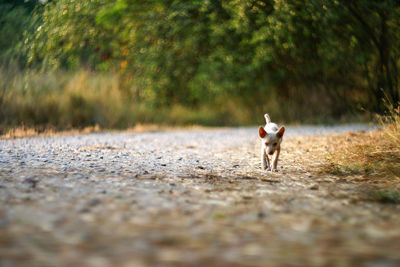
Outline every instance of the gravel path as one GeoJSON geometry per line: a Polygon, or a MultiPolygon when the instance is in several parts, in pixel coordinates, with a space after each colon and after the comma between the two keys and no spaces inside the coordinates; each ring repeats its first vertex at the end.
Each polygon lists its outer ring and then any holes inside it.
{"type": "Polygon", "coordinates": [[[323,154],[329,149],[325,144],[335,140],[329,134],[370,129],[362,124],[330,127],[312,126],[288,127],[283,144],[278,173],[264,172],[260,167],[257,128],[232,128],[141,133],[99,133],[84,135],[6,139],[0,141],[0,266],[158,266],[183,265],[200,266],[207,264],[222,266],[252,265],[263,266],[267,263],[271,266],[291,265],[322,266],[364,264],[368,266],[398,266],[400,262],[400,247],[399,208],[393,205],[384,205],[364,200],[361,193],[368,189],[361,185],[341,178],[318,174],[316,170],[323,154]]]}

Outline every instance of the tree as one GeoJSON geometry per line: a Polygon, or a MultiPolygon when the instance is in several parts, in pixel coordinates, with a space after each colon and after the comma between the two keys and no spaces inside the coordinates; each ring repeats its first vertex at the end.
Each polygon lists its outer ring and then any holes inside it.
{"type": "Polygon", "coordinates": [[[37,13],[39,23],[27,41],[29,52],[29,62],[54,68],[78,69],[83,67],[98,71],[118,71],[130,97],[137,101],[166,106],[176,103],[193,107],[226,98],[233,99],[257,114],[273,106],[287,105],[292,108],[280,108],[286,112],[278,112],[286,118],[310,117],[323,115],[337,118],[350,109],[362,107],[376,111],[383,111],[381,100],[385,95],[393,102],[399,101],[398,75],[400,34],[398,24],[400,12],[398,1],[390,0],[385,1],[295,0],[282,1],[274,0],[218,0],[214,1],[154,0],[108,0],[74,1],[60,0],[46,4],[43,10],[37,13]]]}

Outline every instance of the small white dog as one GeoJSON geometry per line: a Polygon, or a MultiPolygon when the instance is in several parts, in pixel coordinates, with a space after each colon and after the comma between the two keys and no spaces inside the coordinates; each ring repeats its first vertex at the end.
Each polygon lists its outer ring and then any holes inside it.
{"type": "Polygon", "coordinates": [[[259,129],[259,136],[261,139],[261,160],[262,168],[272,171],[277,171],[277,165],[280,152],[280,143],[281,145],[283,135],[285,131],[285,127],[283,126],[279,128],[278,125],[272,122],[268,114],[263,115],[265,116],[266,124],[264,128],[260,126],[259,129]],[[272,166],[270,165],[269,155],[271,156],[275,153],[272,166]]]}

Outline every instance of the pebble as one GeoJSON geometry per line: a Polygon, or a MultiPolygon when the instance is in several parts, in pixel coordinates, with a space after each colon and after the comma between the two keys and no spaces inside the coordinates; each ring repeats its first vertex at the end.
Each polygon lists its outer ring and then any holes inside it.
{"type": "Polygon", "coordinates": [[[35,178],[29,177],[30,178],[26,178],[24,181],[24,183],[28,183],[32,185],[31,186],[32,188],[36,188],[36,186],[39,181],[39,180],[35,178]]]}
{"type": "Polygon", "coordinates": [[[319,188],[318,184],[313,184],[315,185],[310,186],[309,189],[314,190],[318,190],[319,188]]]}
{"type": "Polygon", "coordinates": [[[98,199],[92,199],[88,201],[88,205],[93,207],[94,206],[95,206],[101,203],[102,202],[98,199]]]}

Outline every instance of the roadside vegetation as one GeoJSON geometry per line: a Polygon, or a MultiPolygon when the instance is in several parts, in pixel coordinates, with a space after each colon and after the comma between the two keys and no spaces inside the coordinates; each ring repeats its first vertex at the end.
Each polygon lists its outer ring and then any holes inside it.
{"type": "Polygon", "coordinates": [[[88,127],[113,128],[127,128],[138,124],[191,125],[243,125],[264,123],[262,115],[267,111],[277,121],[288,123],[331,123],[366,120],[376,113],[382,114],[384,107],[381,100],[385,95],[394,103],[399,102],[399,82],[400,29],[397,25],[400,15],[397,1],[321,1],[317,0],[297,1],[188,1],[96,0],[90,1],[0,0],[0,109],[0,130],[4,132],[12,127],[54,128],[59,130],[88,127]]]}
{"type": "Polygon", "coordinates": [[[375,130],[371,132],[353,133],[343,136],[338,136],[338,141],[336,149],[332,149],[327,159],[328,161],[327,172],[338,175],[361,174],[371,177],[389,177],[400,178],[400,107],[394,108],[391,104],[388,114],[383,116],[379,116],[379,129],[375,130]]]}
{"type": "Polygon", "coordinates": [[[70,72],[63,71],[41,72],[33,70],[23,72],[17,69],[0,69],[0,87],[4,89],[1,98],[1,111],[3,127],[3,133],[14,126],[22,126],[38,130],[45,129],[53,129],[64,130],[97,126],[102,129],[116,129],[131,128],[138,124],[153,124],[174,126],[179,125],[190,125],[197,124],[213,126],[232,125],[241,125],[251,123],[255,123],[246,112],[238,108],[240,104],[228,99],[215,100],[214,104],[221,100],[221,105],[204,104],[195,108],[179,104],[174,104],[169,106],[157,105],[147,102],[139,102],[132,99],[116,73],[100,73],[88,71],[70,72]]]}
{"type": "Polygon", "coordinates": [[[331,144],[330,151],[324,165],[321,169],[323,173],[327,173],[346,178],[357,176],[362,176],[361,180],[367,184],[380,181],[386,185],[378,187],[372,186],[367,193],[367,199],[383,203],[394,204],[400,204],[400,189],[398,185],[400,177],[400,106],[388,105],[388,111],[386,115],[378,116],[379,125],[379,129],[369,132],[352,133],[345,135],[335,136],[335,143],[331,144]]]}

